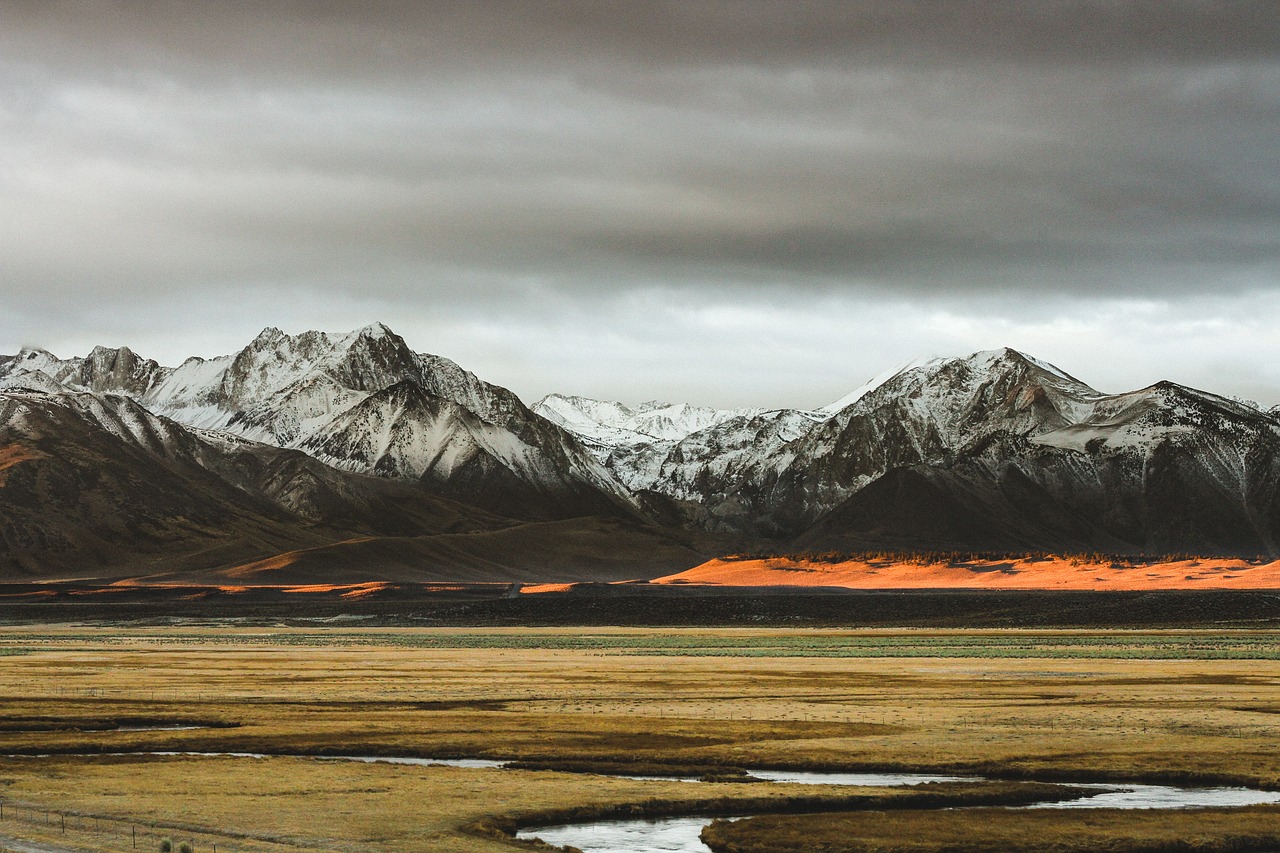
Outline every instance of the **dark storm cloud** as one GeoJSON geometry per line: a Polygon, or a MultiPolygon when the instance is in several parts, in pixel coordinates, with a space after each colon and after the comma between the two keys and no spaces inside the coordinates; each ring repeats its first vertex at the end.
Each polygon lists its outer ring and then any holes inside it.
{"type": "Polygon", "coordinates": [[[892,302],[907,330],[931,312],[996,311],[1000,323],[1082,311],[1088,300],[1161,301],[1203,318],[1205,293],[1238,300],[1276,291],[1280,261],[1280,4],[1273,2],[906,2],[306,2],[14,2],[0,6],[0,259],[7,339],[64,336],[105,314],[148,322],[188,301],[255,303],[252,294],[284,287],[307,298],[261,304],[293,315],[242,319],[245,325],[319,324],[357,297],[411,318],[446,311],[456,325],[484,321],[497,337],[521,317],[614,316],[630,346],[653,332],[628,309],[657,291],[677,292],[685,306],[842,299],[853,319],[892,302]]]}
{"type": "Polygon", "coordinates": [[[804,0],[781,4],[769,0],[634,2],[627,0],[492,0],[480,4],[421,0],[386,2],[223,0],[214,4],[104,0],[94,3],[14,0],[6,4],[7,29],[24,34],[56,34],[61,43],[74,42],[77,56],[96,55],[107,67],[118,68],[122,51],[153,50],[181,60],[202,61],[227,71],[242,67],[273,69],[289,74],[339,73],[379,79],[409,64],[434,65],[442,56],[466,67],[525,63],[538,57],[559,68],[567,58],[591,58],[607,64],[678,65],[741,63],[774,67],[829,60],[927,64],[981,60],[1063,65],[1143,60],[1232,61],[1274,57],[1277,13],[1268,0],[1092,0],[863,0],[857,3],[804,0]]]}

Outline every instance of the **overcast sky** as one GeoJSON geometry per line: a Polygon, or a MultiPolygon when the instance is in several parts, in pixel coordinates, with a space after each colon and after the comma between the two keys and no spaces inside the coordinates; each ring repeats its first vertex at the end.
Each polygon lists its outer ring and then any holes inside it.
{"type": "Polygon", "coordinates": [[[839,397],[883,369],[921,354],[956,355],[1007,344],[1051,361],[1104,391],[1129,390],[1162,379],[1280,404],[1280,2],[1004,2],[997,0],[778,2],[463,0],[456,2],[83,2],[0,1],[0,353],[34,343],[67,357],[99,344],[126,345],[165,364],[238,350],[262,328],[348,330],[381,319],[418,350],[444,355],[531,401],[552,390],[635,402],[656,397],[716,405],[815,406],[839,397]]]}

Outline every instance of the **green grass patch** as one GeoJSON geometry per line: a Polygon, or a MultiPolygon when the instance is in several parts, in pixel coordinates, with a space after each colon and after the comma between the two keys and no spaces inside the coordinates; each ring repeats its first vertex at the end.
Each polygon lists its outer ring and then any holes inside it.
{"type": "MultiPolygon", "coordinates": [[[[491,632],[423,633],[330,631],[219,635],[210,633],[186,633],[130,635],[130,645],[263,645],[305,647],[395,647],[429,649],[558,650],[598,652],[604,654],[738,657],[883,658],[1141,659],[1160,660],[1280,660],[1280,632],[1076,632],[906,633],[898,634],[778,632],[744,635],[648,631],[629,633],[541,633],[491,632]]],[[[22,642],[72,650],[83,644],[83,639],[54,635],[23,635],[22,642]]],[[[29,652],[28,648],[0,649],[0,654],[29,652]]]]}

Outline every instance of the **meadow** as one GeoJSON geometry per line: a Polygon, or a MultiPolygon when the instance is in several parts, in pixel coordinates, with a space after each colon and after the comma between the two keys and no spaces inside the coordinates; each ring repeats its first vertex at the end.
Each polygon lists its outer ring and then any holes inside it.
{"type": "Polygon", "coordinates": [[[1268,805],[1231,809],[1200,809],[1170,812],[1130,810],[1018,810],[983,808],[919,811],[854,811],[837,814],[768,815],[735,822],[717,821],[703,831],[702,838],[717,853],[871,853],[992,853],[1015,850],[1066,853],[1094,853],[1106,850],[1123,850],[1127,853],[1217,850],[1232,853],[1275,850],[1280,839],[1280,809],[1268,805]]]}
{"type": "MultiPolygon", "coordinates": [[[[504,830],[564,816],[854,809],[879,791],[743,782],[735,768],[929,770],[1009,779],[1170,781],[1280,786],[1280,668],[1275,631],[852,631],[765,629],[304,629],[193,624],[120,628],[53,626],[0,628],[0,838],[37,840],[82,850],[157,850],[161,838],[190,842],[197,853],[293,849],[476,851],[514,849],[504,830]],[[315,760],[322,755],[382,755],[519,760],[525,769],[430,767],[315,760]],[[576,771],[593,770],[706,774],[727,781],[705,784],[613,778],[576,771]],[[137,754],[181,751],[262,753],[264,758],[137,754]]],[[[925,828],[936,813],[902,811],[898,818],[925,828]]]]}

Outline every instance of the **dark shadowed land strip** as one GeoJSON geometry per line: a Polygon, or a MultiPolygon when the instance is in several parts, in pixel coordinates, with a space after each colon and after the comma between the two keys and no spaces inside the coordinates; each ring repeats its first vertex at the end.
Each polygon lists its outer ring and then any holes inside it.
{"type": "Polygon", "coordinates": [[[243,620],[248,623],[349,624],[365,626],[441,626],[870,627],[1007,628],[1280,628],[1280,592],[1195,590],[1124,592],[977,591],[902,590],[866,591],[771,588],[691,588],[636,584],[584,584],[564,592],[514,596],[509,584],[454,585],[447,588],[396,584],[360,596],[344,595],[343,588],[305,592],[274,588],[228,591],[215,588],[96,587],[34,584],[0,586],[0,623],[108,622],[163,623],[179,620],[243,620]]]}
{"type": "Polygon", "coordinates": [[[702,839],[715,853],[786,853],[801,849],[815,853],[1027,853],[1042,851],[1058,853],[1090,853],[1101,850],[1117,853],[1254,853],[1280,849],[1280,811],[1270,805],[1243,808],[1146,811],[1142,810],[1003,810],[986,808],[954,810],[757,816],[734,822],[717,820],[702,831],[702,839]]]}

